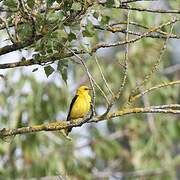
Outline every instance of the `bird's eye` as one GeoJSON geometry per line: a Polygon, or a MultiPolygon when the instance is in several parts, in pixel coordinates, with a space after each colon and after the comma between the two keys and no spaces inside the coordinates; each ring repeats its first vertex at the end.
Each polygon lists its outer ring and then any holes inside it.
{"type": "Polygon", "coordinates": [[[84,88],[84,90],[88,90],[88,88],[84,88]]]}

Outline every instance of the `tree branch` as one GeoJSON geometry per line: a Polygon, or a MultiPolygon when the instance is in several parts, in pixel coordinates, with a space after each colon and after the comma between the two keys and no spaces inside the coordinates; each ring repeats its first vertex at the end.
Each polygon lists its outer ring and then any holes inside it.
{"type": "Polygon", "coordinates": [[[124,0],[126,1],[121,1],[122,4],[126,4],[131,3],[139,2],[152,1],[157,1],[155,0],[124,0]]]}
{"type": "MultiPolygon", "coordinates": [[[[84,119],[80,118],[75,120],[70,125],[70,122],[68,121],[57,121],[52,123],[39,125],[35,125],[27,127],[25,127],[14,129],[6,129],[4,128],[0,130],[0,138],[4,139],[5,138],[9,136],[14,136],[20,134],[25,134],[34,132],[45,131],[55,131],[65,129],[69,127],[76,127],[81,126],[84,119]]],[[[170,108],[164,109],[155,108],[155,106],[149,106],[151,107],[138,108],[140,107],[133,108],[129,108],[118,111],[111,113],[109,113],[105,116],[97,116],[92,119],[93,120],[88,121],[88,123],[104,121],[105,120],[109,120],[118,117],[130,114],[143,113],[156,113],[175,114],[180,114],[180,109],[172,109],[170,108]]]]}
{"type": "Polygon", "coordinates": [[[134,96],[130,96],[129,101],[130,102],[134,101],[141,97],[145,94],[150,92],[151,91],[155,90],[169,86],[172,86],[180,84],[180,80],[176,80],[178,81],[174,81],[170,82],[157,85],[158,86],[154,86],[150,88],[149,88],[142,92],[134,96]]]}
{"type": "MultiPolygon", "coordinates": [[[[143,34],[143,32],[128,31],[124,28],[120,27],[112,27],[110,26],[106,28],[96,25],[95,27],[94,25],[94,28],[105,31],[109,31],[113,33],[120,32],[125,34],[126,33],[137,36],[142,36],[143,34]]],[[[161,31],[157,31],[155,32],[159,34],[152,34],[152,33],[146,36],[148,38],[164,39],[166,39],[168,34],[167,32],[161,31]]],[[[180,39],[180,36],[178,35],[172,34],[168,37],[171,39],[180,39]]],[[[147,28],[145,29],[149,29],[151,28],[147,28]]]]}
{"type": "MultiPolygon", "coordinates": [[[[5,46],[1,48],[0,49],[0,56],[8,53],[14,51],[25,48],[26,47],[32,44],[33,44],[34,40],[35,39],[31,38],[23,42],[19,42],[9,45],[5,46]]],[[[42,35],[40,35],[36,37],[35,40],[36,41],[38,41],[41,37],[42,39],[42,35]]]]}
{"type": "MultiPolygon", "coordinates": [[[[65,58],[75,56],[73,55],[75,54],[71,53],[62,54],[57,53],[53,55],[43,59],[44,60],[29,59],[17,62],[8,63],[0,64],[0,69],[5,69],[19,67],[25,66],[38,65],[43,65],[49,62],[54,62],[58,60],[61,60],[65,58]]],[[[76,54],[82,54],[86,52],[83,51],[76,51],[76,54]]]]}
{"type": "MultiPolygon", "coordinates": [[[[142,35],[136,38],[128,40],[129,41],[122,41],[114,43],[104,43],[98,44],[93,47],[91,51],[92,53],[97,51],[99,48],[103,48],[114,47],[131,43],[133,43],[148,36],[150,34],[157,31],[158,30],[166,26],[168,26],[177,22],[180,21],[180,19],[178,18],[176,18],[172,20],[162,24],[156,27],[150,29],[148,32],[142,33],[142,35]]],[[[167,35],[166,39],[168,37],[167,35]]]]}
{"type": "Polygon", "coordinates": [[[174,14],[180,14],[180,10],[171,10],[157,9],[151,9],[145,8],[135,7],[131,7],[124,5],[120,5],[119,7],[115,7],[113,8],[126,9],[136,11],[142,12],[143,10],[143,12],[156,13],[166,13],[169,14],[167,13],[174,14]]]}

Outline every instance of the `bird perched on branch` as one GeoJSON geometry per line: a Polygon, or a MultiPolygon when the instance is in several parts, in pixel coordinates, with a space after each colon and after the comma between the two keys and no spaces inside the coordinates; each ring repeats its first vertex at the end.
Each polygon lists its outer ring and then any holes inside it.
{"type": "MultiPolygon", "coordinates": [[[[80,118],[84,118],[86,116],[90,109],[91,103],[91,96],[89,94],[89,90],[91,90],[92,89],[88,87],[83,85],[78,88],[74,97],[72,100],[71,104],[70,105],[69,112],[67,117],[67,121],[70,121],[74,119],[80,118]]],[[[70,127],[65,130],[66,137],[67,135],[68,137],[69,132],[71,132],[72,128],[70,127]]]]}

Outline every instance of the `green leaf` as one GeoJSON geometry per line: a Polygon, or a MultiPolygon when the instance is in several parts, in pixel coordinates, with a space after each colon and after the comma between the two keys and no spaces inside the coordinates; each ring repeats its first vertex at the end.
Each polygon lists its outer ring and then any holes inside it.
{"type": "Polygon", "coordinates": [[[76,35],[75,34],[71,32],[68,36],[68,40],[71,41],[76,39],[76,35]]]}
{"type": "Polygon", "coordinates": [[[114,0],[108,0],[106,4],[106,5],[108,8],[112,8],[115,3],[114,4],[114,0]]]}
{"type": "Polygon", "coordinates": [[[51,34],[51,37],[60,39],[63,38],[67,38],[67,34],[63,29],[59,29],[55,31],[51,34]]]}
{"type": "Polygon", "coordinates": [[[27,0],[27,3],[30,8],[33,8],[35,4],[35,1],[33,0],[27,0]]]}
{"type": "Polygon", "coordinates": [[[40,61],[41,58],[40,54],[33,54],[33,58],[36,62],[40,61]]]}
{"type": "Polygon", "coordinates": [[[53,10],[52,10],[48,12],[47,17],[48,22],[51,23],[57,22],[59,18],[57,13],[53,10]]]}
{"type": "Polygon", "coordinates": [[[103,25],[108,25],[110,18],[109,16],[102,16],[101,23],[103,25]]]}
{"type": "Polygon", "coordinates": [[[49,65],[49,66],[44,67],[44,70],[47,77],[48,77],[54,72],[54,68],[49,65]]]}
{"type": "Polygon", "coordinates": [[[85,29],[82,33],[84,37],[92,37],[93,35],[90,31],[86,30],[85,29]]]}
{"type": "Polygon", "coordinates": [[[57,0],[49,0],[46,2],[50,5],[51,5],[57,0]]]}
{"type": "Polygon", "coordinates": [[[58,62],[58,66],[57,69],[60,73],[62,77],[62,78],[67,85],[67,75],[68,61],[66,60],[61,60],[58,62]]]}
{"type": "Polygon", "coordinates": [[[74,2],[72,5],[71,9],[75,10],[76,11],[81,10],[81,4],[78,2],[74,2]]]}
{"type": "Polygon", "coordinates": [[[10,9],[17,9],[18,6],[16,1],[14,0],[5,0],[3,4],[9,8],[10,9]]]}
{"type": "Polygon", "coordinates": [[[86,29],[82,32],[84,37],[91,37],[96,34],[95,33],[94,27],[92,23],[92,22],[89,21],[87,27],[86,25],[86,29]]]}
{"type": "Polygon", "coordinates": [[[64,8],[65,12],[69,11],[71,9],[73,2],[73,0],[64,0],[64,8]]]}
{"type": "Polygon", "coordinates": [[[32,25],[29,23],[24,23],[22,24],[18,24],[17,29],[18,34],[21,40],[22,39],[24,40],[27,39],[31,36],[32,36],[32,25]]]}

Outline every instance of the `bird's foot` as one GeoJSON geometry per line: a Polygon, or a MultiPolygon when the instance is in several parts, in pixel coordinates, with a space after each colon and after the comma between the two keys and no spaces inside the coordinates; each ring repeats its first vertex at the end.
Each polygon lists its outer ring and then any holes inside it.
{"type": "Polygon", "coordinates": [[[67,140],[72,141],[72,138],[71,138],[67,135],[66,134],[64,129],[59,132],[67,139],[67,140]]]}

